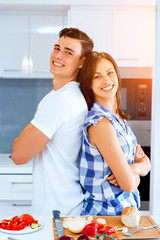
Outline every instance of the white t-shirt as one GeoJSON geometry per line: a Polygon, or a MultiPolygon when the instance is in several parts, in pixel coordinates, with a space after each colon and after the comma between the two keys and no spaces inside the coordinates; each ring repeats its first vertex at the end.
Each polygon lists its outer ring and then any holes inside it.
{"type": "Polygon", "coordinates": [[[82,209],[82,203],[84,198],[82,192],[79,182],[79,161],[78,156],[80,151],[82,138],[82,128],[88,111],[86,103],[77,82],[70,82],[57,91],[53,90],[45,96],[39,104],[33,120],[31,122],[32,124],[47,136],[50,140],[46,147],[38,154],[36,156],[34,160],[33,175],[33,198],[32,205],[34,214],[43,215],[52,215],[52,210],[61,210],[61,216],[72,215],[74,216],[79,215],[82,209]]]}

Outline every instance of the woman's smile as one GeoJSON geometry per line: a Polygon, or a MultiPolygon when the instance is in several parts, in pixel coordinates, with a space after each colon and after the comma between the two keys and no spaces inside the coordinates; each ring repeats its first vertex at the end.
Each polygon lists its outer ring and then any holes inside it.
{"type": "Polygon", "coordinates": [[[107,92],[112,91],[113,87],[114,89],[114,84],[107,86],[102,88],[102,90],[106,91],[107,92]]]}

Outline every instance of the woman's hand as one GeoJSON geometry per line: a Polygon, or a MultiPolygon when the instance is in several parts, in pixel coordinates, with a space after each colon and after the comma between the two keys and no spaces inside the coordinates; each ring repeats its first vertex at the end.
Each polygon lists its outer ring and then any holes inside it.
{"type": "Polygon", "coordinates": [[[133,163],[131,167],[133,171],[138,173],[140,177],[141,176],[146,176],[150,170],[151,168],[150,160],[149,159],[142,149],[138,143],[136,149],[136,150],[134,163],[133,163]]]}
{"type": "Polygon", "coordinates": [[[136,149],[135,158],[135,162],[137,162],[143,158],[144,156],[145,158],[145,154],[143,150],[139,144],[137,144],[136,149]]]}
{"type": "Polygon", "coordinates": [[[120,186],[119,185],[114,175],[115,174],[111,174],[110,176],[105,179],[110,182],[110,183],[116,187],[120,186]]]}

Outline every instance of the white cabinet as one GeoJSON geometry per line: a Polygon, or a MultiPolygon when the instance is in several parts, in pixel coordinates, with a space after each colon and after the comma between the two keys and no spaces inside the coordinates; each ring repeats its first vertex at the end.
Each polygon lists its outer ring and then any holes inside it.
{"type": "Polygon", "coordinates": [[[64,21],[64,17],[62,16],[30,16],[30,69],[30,77],[36,77],[40,78],[49,77],[51,78],[54,75],[51,75],[50,70],[49,61],[50,55],[53,49],[53,47],[57,40],[59,31],[63,28],[64,21]]]}
{"type": "Polygon", "coordinates": [[[94,50],[101,51],[105,51],[112,55],[115,59],[119,67],[124,67],[152,67],[154,63],[155,37],[155,6],[135,6],[133,3],[133,6],[118,6],[114,5],[106,6],[71,6],[70,15],[70,26],[78,27],[87,33],[93,40],[95,44],[94,50]]]}
{"type": "Polygon", "coordinates": [[[57,40],[59,31],[63,28],[65,24],[66,16],[62,14],[56,14],[55,17],[53,12],[53,15],[34,15],[36,16],[28,15],[24,16],[20,15],[4,15],[0,16],[0,30],[1,34],[0,41],[0,77],[19,78],[24,78],[28,77],[35,78],[51,78],[49,63],[50,54],[53,49],[53,45],[57,40]]]}
{"type": "Polygon", "coordinates": [[[29,43],[28,38],[29,26],[28,21],[28,17],[24,16],[0,16],[0,35],[1,33],[0,42],[0,76],[3,77],[22,77],[20,76],[27,77],[28,75],[28,66],[26,63],[26,61],[28,57],[29,43]]]}
{"type": "Polygon", "coordinates": [[[8,154],[0,154],[0,190],[1,188],[0,195],[0,205],[7,202],[13,205],[26,205],[30,204],[31,206],[32,198],[33,183],[32,168],[33,162],[31,161],[26,164],[22,165],[15,165],[11,159],[8,154]]]}
{"type": "Polygon", "coordinates": [[[105,51],[111,54],[112,50],[112,10],[110,7],[102,6],[71,6],[70,13],[70,26],[72,27],[76,27],[83,31],[87,33],[90,38],[94,41],[94,50],[99,51],[105,51]]]}
{"type": "Polygon", "coordinates": [[[113,14],[113,55],[117,62],[119,66],[144,66],[146,67],[153,66],[154,61],[155,29],[155,12],[154,7],[142,7],[118,7],[114,9],[113,14]]]}
{"type": "Polygon", "coordinates": [[[33,183],[32,175],[30,174],[19,174],[13,175],[15,174],[10,174],[6,173],[5,175],[0,174],[0,188],[1,190],[0,201],[12,201],[12,204],[17,204],[20,202],[30,202],[31,205],[32,197],[32,181],[33,183]]]}

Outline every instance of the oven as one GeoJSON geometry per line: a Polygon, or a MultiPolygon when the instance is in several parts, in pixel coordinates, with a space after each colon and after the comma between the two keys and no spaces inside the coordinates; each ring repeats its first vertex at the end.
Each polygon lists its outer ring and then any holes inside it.
{"type": "MultiPolygon", "coordinates": [[[[121,107],[123,111],[131,116],[131,118],[128,122],[133,132],[137,138],[138,145],[139,144],[140,144],[146,155],[150,158],[151,146],[151,108],[152,86],[152,79],[150,78],[145,78],[141,79],[135,78],[122,78],[121,101],[121,107]]],[[[139,186],[138,188],[140,192],[141,200],[141,210],[149,210],[150,188],[150,172],[147,176],[143,177],[141,177],[141,181],[139,186]]]]}
{"type": "Polygon", "coordinates": [[[152,80],[151,78],[141,79],[136,79],[132,78],[128,79],[124,78],[126,79],[122,79],[122,86],[121,93],[122,97],[121,102],[121,106],[122,110],[131,116],[131,120],[151,120],[151,100],[152,84],[152,80]]]}

